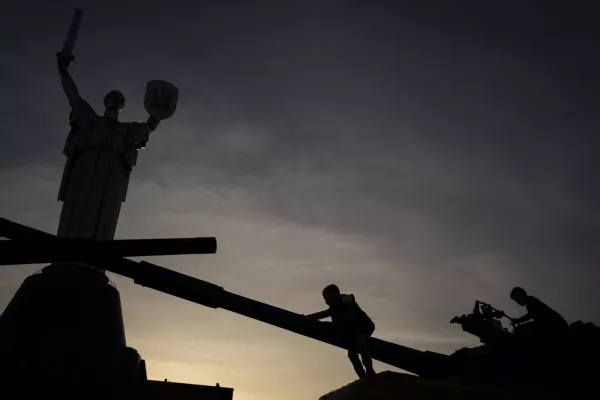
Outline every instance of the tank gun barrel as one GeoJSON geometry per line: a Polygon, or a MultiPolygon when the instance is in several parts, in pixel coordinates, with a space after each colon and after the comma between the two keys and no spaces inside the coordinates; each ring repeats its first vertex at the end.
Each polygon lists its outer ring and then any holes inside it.
{"type": "Polygon", "coordinates": [[[184,238],[99,241],[79,239],[57,239],[52,241],[44,240],[26,240],[0,241],[0,265],[49,263],[66,262],[83,262],[89,259],[91,255],[98,254],[105,256],[123,257],[156,256],[186,254],[215,254],[217,245],[216,239],[212,237],[206,238],[184,238]]]}
{"type": "MultiPolygon", "coordinates": [[[[325,343],[346,349],[343,335],[334,328],[332,324],[316,321],[299,314],[229,292],[217,285],[146,262],[137,263],[133,261],[123,259],[116,263],[112,262],[98,266],[110,271],[130,277],[137,284],[147,287],[211,308],[221,308],[325,343]]],[[[421,351],[374,338],[370,338],[370,355],[375,359],[421,376],[432,377],[452,376],[449,356],[437,353],[421,351]]]]}
{"type": "Polygon", "coordinates": [[[102,241],[79,239],[64,239],[14,222],[0,217],[0,236],[12,239],[11,241],[0,241],[0,265],[69,262],[83,262],[95,257],[110,258],[190,254],[215,254],[217,249],[217,242],[215,237],[154,239],[137,239],[102,241]]]}
{"type": "Polygon", "coordinates": [[[32,228],[14,222],[4,218],[0,218],[0,237],[3,237],[14,240],[57,240],[58,238],[51,234],[32,228]]]}
{"type": "MultiPolygon", "coordinates": [[[[168,294],[211,308],[221,308],[334,346],[346,348],[344,337],[330,324],[313,320],[305,316],[229,292],[217,285],[147,262],[138,262],[108,254],[95,253],[86,261],[107,271],[133,279],[135,283],[168,294]]],[[[450,356],[437,353],[417,350],[371,337],[369,345],[372,357],[377,360],[424,377],[444,377],[454,375],[450,356]]],[[[56,243],[63,240],[52,235],[0,218],[0,235],[16,240],[48,240],[48,242],[56,243]]]]}

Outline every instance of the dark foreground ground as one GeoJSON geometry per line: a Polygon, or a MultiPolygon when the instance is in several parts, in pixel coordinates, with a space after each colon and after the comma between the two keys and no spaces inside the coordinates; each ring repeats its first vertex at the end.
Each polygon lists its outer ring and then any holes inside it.
{"type": "Polygon", "coordinates": [[[391,399],[414,400],[456,400],[461,399],[468,400],[475,399],[498,400],[516,400],[559,399],[567,397],[556,395],[519,391],[511,391],[499,388],[465,386],[459,382],[447,380],[430,380],[418,378],[414,376],[386,371],[371,377],[361,379],[327,394],[321,397],[320,400],[378,400],[391,399]]]}

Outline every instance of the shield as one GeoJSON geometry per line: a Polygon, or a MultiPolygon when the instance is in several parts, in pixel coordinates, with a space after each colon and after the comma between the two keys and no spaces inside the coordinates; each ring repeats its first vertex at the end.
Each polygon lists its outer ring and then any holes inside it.
{"type": "Polygon", "coordinates": [[[168,82],[159,80],[147,81],[144,103],[146,111],[153,117],[159,120],[163,120],[171,117],[174,113],[177,105],[178,97],[178,89],[172,84],[168,82]]]}

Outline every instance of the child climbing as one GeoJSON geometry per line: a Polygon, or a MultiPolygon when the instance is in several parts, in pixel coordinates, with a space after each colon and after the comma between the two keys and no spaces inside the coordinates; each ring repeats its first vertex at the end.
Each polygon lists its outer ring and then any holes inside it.
{"type": "Polygon", "coordinates": [[[323,311],[308,315],[309,318],[320,319],[331,317],[333,323],[342,330],[347,340],[348,356],[351,361],[356,372],[359,377],[375,374],[373,368],[368,346],[369,337],[373,334],[375,327],[374,323],[364,311],[358,305],[353,294],[341,294],[339,289],[336,285],[332,284],[326,287],[322,293],[325,301],[329,308],[323,311]],[[359,357],[359,353],[362,359],[362,363],[359,357]]]}

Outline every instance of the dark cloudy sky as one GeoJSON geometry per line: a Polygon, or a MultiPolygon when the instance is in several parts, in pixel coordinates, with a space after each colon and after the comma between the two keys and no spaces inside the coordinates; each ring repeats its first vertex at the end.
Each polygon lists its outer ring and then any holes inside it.
{"type": "MultiPolygon", "coordinates": [[[[84,97],[100,112],[104,93],[116,87],[128,98],[123,120],[144,120],[143,96],[146,80],[164,79],[180,87],[180,100],[176,114],[153,134],[135,169],[117,233],[118,238],[217,236],[219,243],[218,255],[156,258],[154,262],[221,285],[232,291],[305,314],[323,308],[320,290],[331,281],[353,294],[376,322],[378,337],[418,348],[446,352],[477,343],[448,320],[471,309],[474,299],[490,302],[514,316],[524,312],[507,297],[512,285],[521,285],[561,312],[571,322],[580,319],[600,322],[600,246],[599,131],[600,47],[595,2],[526,2],[487,1],[339,2],[273,1],[61,2],[10,0],[2,2],[0,75],[2,124],[0,147],[0,215],[54,233],[61,208],[56,198],[65,158],[61,153],[68,129],[68,104],[61,90],[54,55],[60,49],[74,8],[83,7],[85,14],[71,71],[84,97]]],[[[344,352],[221,310],[207,309],[136,286],[131,282],[111,275],[121,291],[128,341],[147,361],[150,378],[235,387],[235,399],[313,399],[351,380],[354,374],[344,352]]],[[[24,278],[42,266],[14,267],[0,271],[0,306],[5,306],[24,278]]]]}

